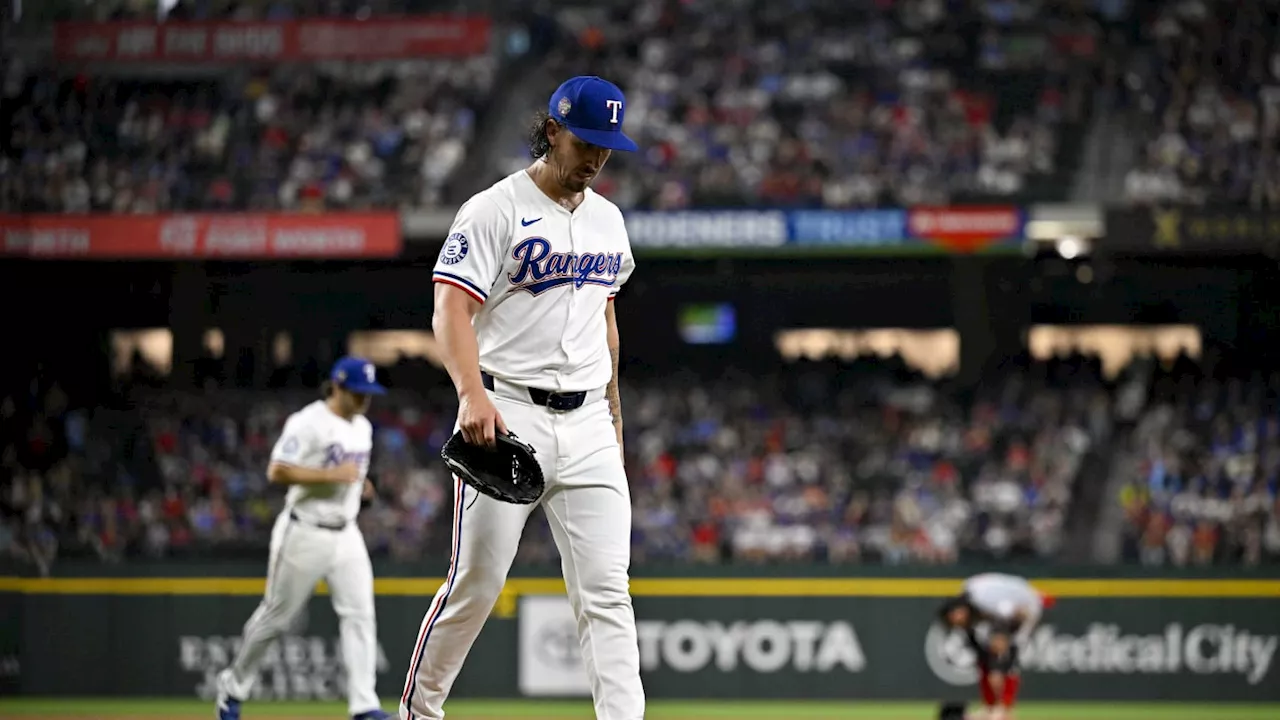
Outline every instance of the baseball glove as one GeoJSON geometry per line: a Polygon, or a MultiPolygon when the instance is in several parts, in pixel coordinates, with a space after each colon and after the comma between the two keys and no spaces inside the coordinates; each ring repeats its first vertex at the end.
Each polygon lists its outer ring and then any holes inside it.
{"type": "Polygon", "coordinates": [[[495,449],[467,443],[459,430],[442,446],[441,455],[451,472],[479,492],[501,501],[516,504],[532,504],[541,497],[545,488],[545,481],[533,447],[521,441],[513,434],[497,434],[495,449]]]}

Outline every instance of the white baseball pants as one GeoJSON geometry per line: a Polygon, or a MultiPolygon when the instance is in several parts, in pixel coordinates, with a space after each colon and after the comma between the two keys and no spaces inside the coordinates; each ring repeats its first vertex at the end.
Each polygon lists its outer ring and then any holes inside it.
{"type": "Polygon", "coordinates": [[[328,530],[291,519],[287,509],[278,519],[273,529],[266,589],[263,600],[244,626],[241,645],[232,666],[218,675],[219,692],[241,700],[248,700],[256,683],[258,666],[271,643],[286,632],[312,595],[319,580],[326,579],[339,625],[341,648],[346,669],[349,712],[354,715],[381,708],[376,692],[377,644],[372,567],[362,533],[353,522],[342,530],[328,530]]]}
{"type": "MultiPolygon", "coordinates": [[[[491,395],[509,430],[534,447],[548,485],[541,501],[562,560],[562,569],[599,720],[643,720],[646,705],[639,672],[639,652],[629,588],[631,508],[628,484],[609,410],[602,390],[589,393],[582,408],[558,413],[532,403],[526,389],[496,379],[491,395]]],[[[489,615],[503,587],[525,525],[534,505],[523,506],[496,501],[455,480],[453,540],[450,570],[422,622],[411,660],[400,708],[401,720],[443,720],[443,705],[467,655],[489,615]]]]}

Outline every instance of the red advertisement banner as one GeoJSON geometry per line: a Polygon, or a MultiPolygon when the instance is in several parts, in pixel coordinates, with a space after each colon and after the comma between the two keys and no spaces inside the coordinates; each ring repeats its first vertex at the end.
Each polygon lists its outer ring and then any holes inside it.
{"type": "Polygon", "coordinates": [[[119,216],[0,215],[0,256],[45,259],[289,259],[389,258],[399,256],[402,246],[400,219],[395,213],[344,213],[319,215],[262,214],[119,216]]]}
{"type": "Polygon", "coordinates": [[[441,15],[365,20],[319,20],[260,22],[168,22],[58,23],[55,32],[54,54],[61,60],[143,62],[160,61],[179,62],[302,61],[336,59],[364,60],[479,55],[489,50],[490,20],[486,17],[441,15]]]}
{"type": "Polygon", "coordinates": [[[937,243],[957,252],[974,252],[997,243],[1021,238],[1023,231],[1023,214],[1017,207],[1009,206],[973,207],[918,207],[910,209],[908,216],[908,233],[913,237],[937,243]]]}

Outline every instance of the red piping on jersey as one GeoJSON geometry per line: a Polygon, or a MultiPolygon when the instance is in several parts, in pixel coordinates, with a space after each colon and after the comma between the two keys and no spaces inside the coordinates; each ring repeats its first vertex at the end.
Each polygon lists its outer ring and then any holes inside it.
{"type": "Polygon", "coordinates": [[[438,277],[434,277],[433,281],[437,283],[442,283],[460,289],[481,304],[485,304],[485,299],[479,296],[476,292],[462,284],[447,278],[438,277]]]}

